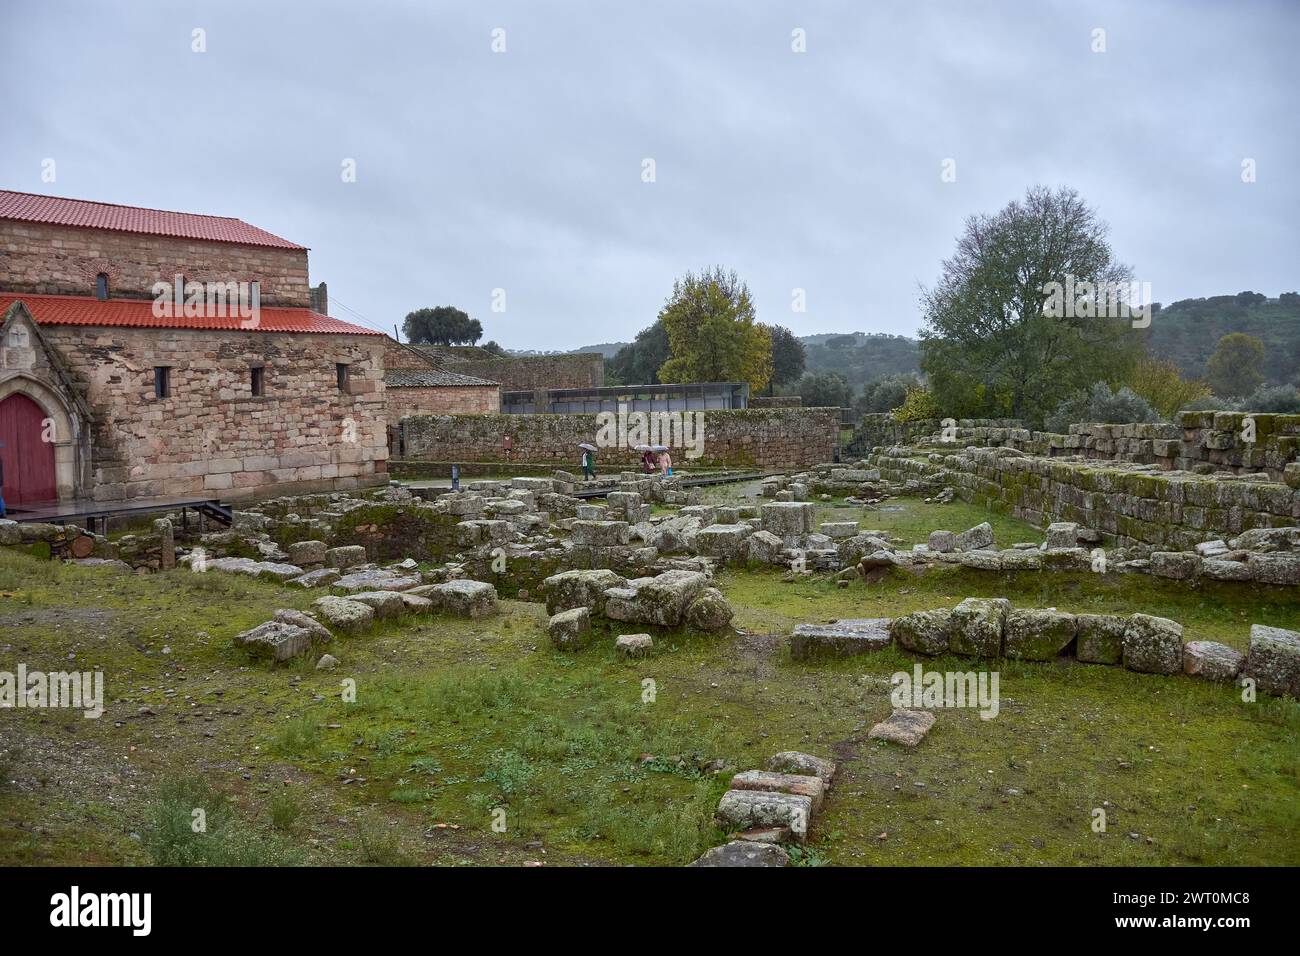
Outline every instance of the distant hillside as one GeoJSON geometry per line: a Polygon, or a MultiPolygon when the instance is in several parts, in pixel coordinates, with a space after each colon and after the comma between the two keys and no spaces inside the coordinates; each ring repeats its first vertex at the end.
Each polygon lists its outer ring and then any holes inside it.
{"type": "Polygon", "coordinates": [[[613,342],[584,346],[572,351],[576,353],[591,352],[598,352],[602,354],[606,360],[612,359],[621,348],[631,343],[624,342],[613,342]]]}
{"type": "Polygon", "coordinates": [[[884,377],[919,372],[919,350],[917,340],[904,336],[855,332],[847,334],[823,334],[800,337],[806,348],[806,370],[812,372],[834,371],[843,375],[855,393],[860,393],[864,385],[884,377]]]}
{"type": "Polygon", "coordinates": [[[1155,311],[1145,337],[1151,354],[1174,361],[1186,375],[1200,379],[1205,373],[1206,363],[1221,338],[1229,333],[1242,332],[1259,338],[1265,346],[1264,373],[1270,383],[1291,384],[1300,376],[1300,295],[1288,292],[1275,299],[1267,299],[1260,293],[1244,293],[1178,301],[1155,311]]]}

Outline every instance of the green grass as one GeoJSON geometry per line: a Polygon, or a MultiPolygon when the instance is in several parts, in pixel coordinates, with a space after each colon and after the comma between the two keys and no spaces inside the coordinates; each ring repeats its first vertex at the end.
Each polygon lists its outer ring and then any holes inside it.
{"type": "MultiPolygon", "coordinates": [[[[551,649],[541,606],[507,600],[492,619],[407,618],[331,644],[340,669],[318,673],[309,659],[275,667],[248,662],[229,639],[282,607],[307,607],[315,595],[234,576],[178,571],[144,577],[59,565],[0,550],[0,667],[58,668],[105,669],[107,710],[100,721],[35,710],[6,715],[0,749],[10,783],[0,782],[0,863],[126,863],[492,864],[521,862],[680,865],[721,840],[711,815],[732,771],[760,767],[776,750],[797,749],[834,757],[842,768],[798,865],[1019,864],[1300,864],[1300,705],[1287,699],[1245,704],[1231,687],[1079,664],[998,662],[1002,712],[992,721],[969,711],[942,711],[930,736],[914,753],[866,739],[867,729],[889,713],[889,675],[915,662],[897,649],[844,661],[810,664],[791,662],[782,638],[795,623],[849,616],[891,616],[979,595],[1004,595],[1018,605],[1170,616],[1186,625],[1188,639],[1211,638],[1243,646],[1250,622],[1300,628],[1300,610],[1278,590],[1226,584],[1196,589],[1145,577],[1078,574],[998,575],[951,567],[838,588],[825,578],[782,583],[778,570],[733,571],[718,577],[746,634],[735,637],[660,632],[652,658],[629,663],[614,656],[612,631],[578,654],[551,649]],[[189,829],[196,805],[209,812],[206,835],[189,829]],[[1107,810],[1107,833],[1091,831],[1093,810],[1107,810]],[[355,704],[340,697],[344,679],[356,681],[355,704]]],[[[989,518],[1000,543],[1034,539],[1032,528],[967,507],[905,501],[903,511],[820,510],[861,513],[863,524],[918,541],[935,526],[961,530],[989,518]]],[[[969,658],[926,661],[931,670],[973,670],[969,658]]]]}

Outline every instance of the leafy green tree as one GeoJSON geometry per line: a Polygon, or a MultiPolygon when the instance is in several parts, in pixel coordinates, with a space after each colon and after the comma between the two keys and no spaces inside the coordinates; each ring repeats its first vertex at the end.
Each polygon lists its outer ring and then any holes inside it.
{"type": "Polygon", "coordinates": [[[1220,339],[1206,366],[1206,379],[1216,395],[1237,397],[1244,396],[1255,390],[1264,380],[1262,369],[1265,352],[1263,344],[1258,338],[1244,333],[1232,333],[1220,339]]]}
{"type": "Polygon", "coordinates": [[[658,371],[660,381],[666,383],[688,383],[738,381],[748,382],[752,392],[758,392],[770,382],[773,369],[772,343],[769,331],[756,322],[752,300],[747,286],[734,272],[716,268],[697,275],[689,272],[674,283],[673,292],[658,316],[667,331],[670,356],[658,371]]]}
{"type": "Polygon", "coordinates": [[[463,311],[450,305],[431,308],[424,308],[407,313],[403,325],[403,332],[409,342],[416,344],[447,345],[472,345],[482,337],[483,330],[479,321],[471,318],[463,311]]]}
{"type": "Polygon", "coordinates": [[[920,384],[915,375],[898,375],[885,377],[867,384],[857,402],[857,407],[867,413],[878,413],[889,412],[902,406],[907,396],[909,388],[917,388],[920,384]]]}
{"type": "Polygon", "coordinates": [[[769,391],[776,385],[786,385],[799,379],[805,369],[806,357],[804,346],[789,329],[782,326],[774,325],[766,327],[771,337],[772,345],[772,362],[773,368],[769,391]]]}
{"type": "Polygon", "coordinates": [[[810,372],[804,374],[791,390],[800,396],[804,407],[848,407],[853,399],[853,393],[844,376],[837,372],[810,372]]]}
{"type": "Polygon", "coordinates": [[[662,321],[657,320],[654,324],[638,333],[633,343],[622,347],[605,366],[605,380],[607,385],[643,385],[659,383],[658,370],[669,359],[669,351],[667,330],[662,321]]]}
{"type": "Polygon", "coordinates": [[[481,348],[495,355],[502,356],[506,356],[507,354],[506,350],[498,343],[494,340],[490,340],[482,345],[481,348]]]}
{"type": "Polygon", "coordinates": [[[1086,282],[1103,289],[1129,281],[1130,270],[1116,262],[1106,237],[1107,227],[1073,189],[1036,187],[992,216],[979,214],[967,220],[952,257],[944,261],[937,285],[923,293],[922,367],[929,375],[929,390],[944,414],[956,417],[1016,417],[1038,424],[1065,399],[1086,389],[1093,381],[1121,379],[1135,352],[1131,317],[1096,317],[1093,309],[1048,309],[1054,282],[1066,287],[1086,282]]]}

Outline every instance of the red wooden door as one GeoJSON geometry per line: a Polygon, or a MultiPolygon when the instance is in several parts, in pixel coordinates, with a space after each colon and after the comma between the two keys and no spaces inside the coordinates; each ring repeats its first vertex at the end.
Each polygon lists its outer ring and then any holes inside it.
{"type": "Polygon", "coordinates": [[[14,394],[0,401],[0,461],[3,465],[3,495],[7,506],[43,501],[56,500],[54,444],[41,440],[46,416],[40,406],[25,395],[14,394]]]}

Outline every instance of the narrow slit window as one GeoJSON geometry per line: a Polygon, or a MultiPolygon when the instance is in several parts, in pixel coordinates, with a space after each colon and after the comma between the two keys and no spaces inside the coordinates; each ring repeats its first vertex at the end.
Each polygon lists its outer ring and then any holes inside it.
{"type": "Polygon", "coordinates": [[[336,369],[337,387],[339,391],[346,391],[349,379],[349,366],[345,363],[336,363],[336,369]]]}
{"type": "Polygon", "coordinates": [[[108,276],[104,273],[99,273],[96,277],[96,295],[97,299],[102,301],[108,299],[109,290],[108,283],[108,276]]]}
{"type": "Polygon", "coordinates": [[[170,368],[165,366],[154,367],[154,387],[155,397],[160,399],[170,397],[171,392],[170,379],[170,368]]]}
{"type": "Polygon", "coordinates": [[[256,397],[260,397],[265,395],[264,382],[264,367],[256,366],[250,369],[250,380],[252,395],[256,397]]]}

